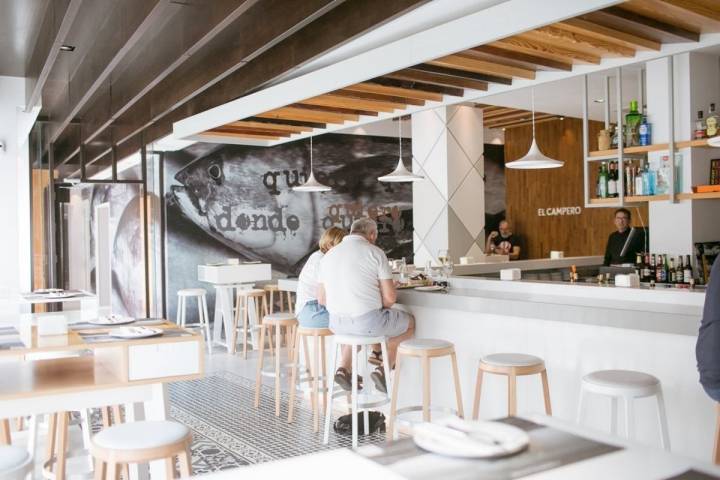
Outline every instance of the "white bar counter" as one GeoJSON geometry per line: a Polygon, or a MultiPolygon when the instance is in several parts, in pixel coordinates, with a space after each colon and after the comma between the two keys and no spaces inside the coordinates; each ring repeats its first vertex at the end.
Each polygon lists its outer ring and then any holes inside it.
{"type": "MultiPolygon", "coordinates": [[[[675,289],[631,289],[593,285],[526,281],[504,282],[499,280],[452,276],[450,293],[442,293],[402,290],[398,292],[398,305],[413,313],[416,319],[416,337],[447,339],[456,345],[465,411],[471,412],[478,361],[482,355],[503,352],[513,352],[537,355],[545,360],[548,372],[553,414],[563,420],[574,422],[582,375],[603,369],[631,369],[653,374],[661,380],[667,408],[672,451],[703,460],[710,459],[715,422],[715,408],[698,383],[695,355],[695,344],[705,296],[704,292],[675,289]]],[[[485,374],[480,407],[481,418],[497,418],[507,415],[507,377],[485,374]]],[[[653,398],[636,400],[636,438],[641,442],[659,446],[657,415],[653,398]]],[[[542,391],[539,376],[518,377],[518,411],[520,415],[543,412],[542,391]]],[[[437,405],[454,406],[450,361],[433,361],[432,386],[432,402],[437,405]]],[[[421,399],[419,364],[409,361],[403,365],[399,407],[419,403],[421,399]]],[[[610,403],[607,398],[589,396],[585,425],[609,431],[610,403]]]]}
{"type": "Polygon", "coordinates": [[[556,259],[549,259],[515,260],[499,262],[472,263],[463,265],[458,263],[454,267],[454,275],[478,275],[498,272],[502,269],[507,268],[515,268],[525,271],[546,270],[551,269],[570,268],[573,264],[578,267],[603,265],[603,256],[579,256],[556,259]]]}

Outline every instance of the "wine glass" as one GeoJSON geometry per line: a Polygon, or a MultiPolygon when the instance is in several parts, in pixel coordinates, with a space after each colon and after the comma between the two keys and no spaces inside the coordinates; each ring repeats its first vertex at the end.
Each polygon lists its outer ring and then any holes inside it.
{"type": "Polygon", "coordinates": [[[438,257],[438,262],[441,266],[445,264],[449,258],[449,251],[446,249],[440,249],[439,251],[438,249],[438,254],[437,259],[438,257]]]}

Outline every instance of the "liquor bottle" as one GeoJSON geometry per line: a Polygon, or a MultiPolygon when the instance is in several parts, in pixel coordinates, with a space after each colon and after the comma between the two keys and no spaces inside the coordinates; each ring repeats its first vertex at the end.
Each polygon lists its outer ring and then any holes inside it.
{"type": "Polygon", "coordinates": [[[683,272],[683,280],[685,284],[690,284],[693,279],[693,274],[692,267],[690,261],[690,255],[687,255],[686,258],[685,266],[683,272]]]}
{"type": "Polygon", "coordinates": [[[606,162],[602,162],[600,171],[599,176],[599,198],[608,198],[608,171],[606,162]]]}
{"type": "Polygon", "coordinates": [[[667,271],[667,282],[673,284],[677,283],[676,282],[676,272],[674,263],[674,259],[671,257],[669,261],[669,267],[667,271]]]}
{"type": "Polygon", "coordinates": [[[639,126],[639,145],[644,146],[651,145],[652,141],[652,125],[647,122],[647,117],[644,113],[642,116],[642,120],[639,126]]]}
{"type": "Polygon", "coordinates": [[[670,275],[668,265],[668,261],[667,254],[663,254],[662,257],[662,274],[663,282],[668,283],[670,280],[670,275]]]}
{"type": "Polygon", "coordinates": [[[655,279],[656,283],[662,283],[663,281],[663,276],[664,270],[662,264],[662,257],[659,253],[656,258],[655,267],[655,279]]]}
{"type": "Polygon", "coordinates": [[[625,168],[624,196],[632,196],[634,188],[634,168],[630,165],[625,168]]]}
{"type": "Polygon", "coordinates": [[[601,198],[601,187],[602,173],[603,169],[602,168],[602,163],[598,168],[598,172],[596,184],[596,198],[601,198]]]}
{"type": "Polygon", "coordinates": [[[640,166],[635,168],[634,179],[634,190],[633,194],[636,196],[640,196],[644,195],[643,186],[643,179],[640,166]]]}
{"type": "Polygon", "coordinates": [[[718,135],[719,118],[715,110],[715,104],[711,103],[709,108],[708,117],[706,121],[706,137],[712,137],[718,135]]]}
{"type": "Polygon", "coordinates": [[[676,265],[676,273],[675,271],[676,282],[674,283],[680,284],[684,284],[684,274],[683,259],[682,255],[678,255],[678,262],[676,265]]]}
{"type": "Polygon", "coordinates": [[[625,146],[635,146],[639,145],[639,127],[642,120],[642,116],[638,110],[638,104],[637,100],[630,100],[630,112],[625,117],[625,146]]]}
{"type": "Polygon", "coordinates": [[[701,139],[705,138],[706,134],[706,127],[705,122],[703,118],[703,110],[699,110],[697,115],[697,119],[695,123],[694,134],[694,139],[701,139]]]}
{"type": "Polygon", "coordinates": [[[643,269],[643,261],[642,259],[643,257],[641,253],[637,253],[636,255],[635,268],[635,272],[641,280],[642,277],[643,269]]]}
{"type": "Polygon", "coordinates": [[[616,162],[611,161],[609,165],[608,184],[607,197],[613,198],[618,196],[617,186],[618,184],[617,179],[617,175],[616,162]]]}
{"type": "Polygon", "coordinates": [[[650,259],[650,254],[646,252],[645,254],[645,258],[643,268],[642,282],[648,282],[652,279],[652,275],[650,259]]]}

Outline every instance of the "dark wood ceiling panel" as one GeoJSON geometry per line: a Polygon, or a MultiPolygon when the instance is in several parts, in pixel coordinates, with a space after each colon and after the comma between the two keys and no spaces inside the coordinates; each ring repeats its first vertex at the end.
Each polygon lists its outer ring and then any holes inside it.
{"type": "Polygon", "coordinates": [[[546,42],[539,41],[531,36],[529,37],[524,34],[519,35],[499,40],[489,45],[498,47],[507,50],[535,55],[541,55],[565,63],[574,63],[577,61],[584,63],[599,64],[601,59],[599,55],[590,54],[550,44],[546,42]]]}
{"type": "Polygon", "coordinates": [[[505,49],[498,46],[482,45],[470,50],[493,57],[512,61],[522,65],[538,69],[568,71],[572,70],[572,61],[566,62],[556,60],[542,56],[505,49]]]}
{"type": "Polygon", "coordinates": [[[614,42],[632,48],[658,51],[661,47],[661,43],[651,38],[646,37],[641,34],[636,34],[631,31],[617,29],[604,26],[581,17],[567,20],[559,23],[558,27],[569,31],[583,34],[587,36],[610,42],[614,42]]]}
{"type": "Polygon", "coordinates": [[[301,103],[305,104],[329,107],[336,107],[354,109],[361,109],[379,112],[385,112],[389,113],[395,110],[404,108],[408,105],[405,103],[384,101],[361,99],[331,94],[328,94],[305,100],[301,103]]]}
{"type": "MultiPolygon", "coordinates": [[[[363,101],[377,101],[384,104],[397,105],[410,105],[421,106],[425,104],[424,100],[419,99],[382,94],[353,91],[351,90],[341,89],[332,92],[333,97],[334,96],[350,99],[357,99],[363,101]]],[[[403,107],[395,107],[399,109],[403,107]]]]}
{"type": "Polygon", "coordinates": [[[482,73],[472,72],[455,68],[450,68],[436,65],[424,64],[409,67],[410,70],[432,73],[445,76],[459,78],[464,78],[487,83],[495,83],[508,85],[512,84],[512,79],[507,78],[494,75],[490,75],[482,73]]]}
{"type": "Polygon", "coordinates": [[[430,84],[460,88],[465,88],[486,91],[488,88],[488,83],[485,81],[477,80],[465,77],[459,77],[444,75],[432,72],[422,71],[415,69],[406,69],[386,75],[385,77],[394,79],[410,81],[416,81],[430,84]]]}
{"type": "Polygon", "coordinates": [[[492,75],[511,79],[515,77],[530,79],[535,79],[535,69],[531,69],[504,64],[485,60],[474,55],[470,52],[446,56],[430,62],[429,64],[448,68],[452,68],[475,73],[488,75],[492,75]]]}
{"type": "Polygon", "coordinates": [[[628,29],[632,31],[642,32],[643,34],[664,42],[697,42],[699,39],[699,29],[694,29],[691,27],[680,26],[676,23],[670,23],[645,15],[618,7],[611,7],[603,10],[590,14],[590,18],[596,18],[603,22],[608,22],[609,25],[620,29],[628,29]]]}

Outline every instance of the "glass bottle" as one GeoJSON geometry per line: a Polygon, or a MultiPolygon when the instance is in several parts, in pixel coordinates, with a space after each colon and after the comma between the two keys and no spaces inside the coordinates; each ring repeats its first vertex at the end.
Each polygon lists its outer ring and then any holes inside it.
{"type": "Polygon", "coordinates": [[[637,100],[630,100],[630,111],[625,117],[625,137],[625,147],[636,146],[640,144],[639,133],[639,128],[642,120],[642,116],[638,110],[638,104],[637,100]]]}
{"type": "Polygon", "coordinates": [[[608,198],[608,175],[607,164],[606,162],[602,162],[600,171],[599,176],[599,198],[608,198]]]}
{"type": "Polygon", "coordinates": [[[706,127],[705,122],[703,116],[703,111],[699,109],[697,116],[696,123],[695,121],[694,138],[697,139],[701,139],[705,138],[706,134],[706,127]]]}
{"type": "Polygon", "coordinates": [[[715,110],[715,103],[711,103],[709,108],[708,117],[706,121],[706,137],[712,137],[718,135],[719,118],[715,110]]]}
{"type": "Polygon", "coordinates": [[[639,145],[644,146],[651,145],[652,141],[652,125],[647,121],[647,117],[644,113],[642,116],[642,120],[639,126],[639,145]]]}
{"type": "Polygon", "coordinates": [[[683,279],[685,284],[691,284],[693,279],[693,273],[691,264],[690,259],[690,255],[687,255],[685,264],[683,272],[683,279]]]}
{"type": "Polygon", "coordinates": [[[617,173],[616,162],[611,161],[609,165],[608,181],[608,185],[607,196],[611,198],[618,197],[618,193],[617,186],[618,185],[617,178],[617,173]]]}

